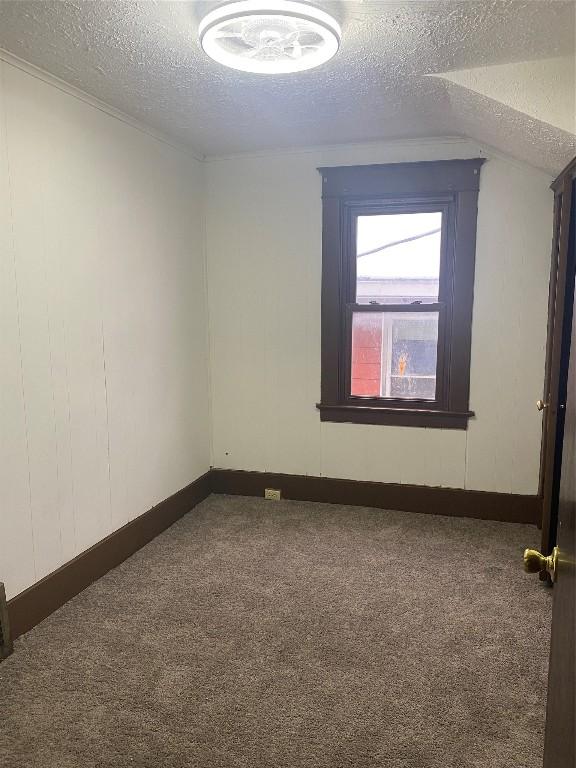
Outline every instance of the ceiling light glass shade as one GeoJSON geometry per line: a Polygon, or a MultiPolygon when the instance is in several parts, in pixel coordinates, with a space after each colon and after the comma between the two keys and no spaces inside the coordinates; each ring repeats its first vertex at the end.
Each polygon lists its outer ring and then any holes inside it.
{"type": "Polygon", "coordinates": [[[339,48],[341,33],[340,27],[334,18],[327,13],[307,3],[293,0],[241,0],[223,5],[208,13],[202,20],[199,27],[200,42],[206,54],[221,64],[241,71],[265,74],[280,74],[297,72],[317,67],[332,58],[339,48]]]}

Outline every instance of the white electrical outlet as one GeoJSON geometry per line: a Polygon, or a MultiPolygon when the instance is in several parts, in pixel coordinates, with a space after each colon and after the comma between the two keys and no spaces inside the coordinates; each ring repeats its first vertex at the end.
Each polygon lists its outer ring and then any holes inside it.
{"type": "Polygon", "coordinates": [[[281,500],[281,490],[279,489],[265,488],[264,498],[271,500],[281,500]]]}

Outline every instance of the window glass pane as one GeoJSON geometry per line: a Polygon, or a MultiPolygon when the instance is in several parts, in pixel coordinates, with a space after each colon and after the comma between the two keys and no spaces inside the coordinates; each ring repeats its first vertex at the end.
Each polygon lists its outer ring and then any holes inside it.
{"type": "Polygon", "coordinates": [[[417,301],[428,303],[438,301],[441,241],[442,212],[426,213],[384,214],[357,217],[357,273],[356,302],[363,304],[373,303],[384,304],[407,304],[417,301]]]}
{"type": "Polygon", "coordinates": [[[438,312],[354,312],[352,324],[352,351],[351,394],[355,396],[435,400],[438,332],[438,312]]]}

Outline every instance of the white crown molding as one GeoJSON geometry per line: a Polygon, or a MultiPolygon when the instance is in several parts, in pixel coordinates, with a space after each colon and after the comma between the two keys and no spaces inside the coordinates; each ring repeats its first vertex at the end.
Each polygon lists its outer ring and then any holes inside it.
{"type": "Polygon", "coordinates": [[[529,167],[538,171],[551,182],[554,178],[554,174],[530,163],[522,161],[502,152],[491,146],[462,135],[408,139],[382,140],[325,145],[281,148],[213,155],[204,155],[143,123],[44,70],[5,50],[0,47],[0,60],[40,80],[147,135],[200,162],[211,163],[232,160],[253,159],[321,153],[325,154],[379,147],[394,149],[437,146],[466,146],[477,149],[479,156],[494,157],[518,167],[529,167]]]}
{"type": "Polygon", "coordinates": [[[388,140],[384,139],[361,142],[354,142],[337,144],[315,145],[261,150],[213,155],[206,155],[203,159],[208,163],[231,160],[267,158],[278,156],[337,152],[358,150],[370,148],[390,148],[397,149],[432,146],[465,146],[481,149],[479,142],[464,136],[445,136],[441,137],[434,137],[407,139],[396,139],[388,140]]]}
{"type": "Polygon", "coordinates": [[[492,158],[498,159],[518,168],[529,168],[540,173],[550,182],[556,177],[553,173],[526,161],[518,159],[499,150],[494,147],[467,136],[453,136],[418,138],[411,139],[375,140],[368,142],[357,142],[332,145],[316,145],[300,147],[270,149],[259,151],[234,153],[218,155],[208,155],[203,158],[206,163],[214,163],[233,160],[247,160],[320,153],[325,154],[374,148],[397,150],[430,147],[467,147],[471,153],[478,157],[484,157],[488,160],[492,158]]]}
{"type": "Polygon", "coordinates": [[[11,53],[0,47],[0,61],[16,68],[75,98],[149,136],[200,162],[204,161],[204,156],[194,151],[189,147],[139,121],[63,80],[11,53]]]}

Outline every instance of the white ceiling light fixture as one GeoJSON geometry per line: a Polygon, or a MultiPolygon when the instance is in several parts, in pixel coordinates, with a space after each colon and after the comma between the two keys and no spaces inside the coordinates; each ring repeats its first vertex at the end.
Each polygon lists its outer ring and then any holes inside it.
{"type": "Polygon", "coordinates": [[[221,64],[242,71],[263,74],[281,74],[299,72],[319,66],[333,57],[338,50],[341,37],[340,26],[332,16],[308,3],[295,0],[239,0],[219,7],[207,14],[202,20],[199,27],[200,43],[206,54],[221,64]]]}

